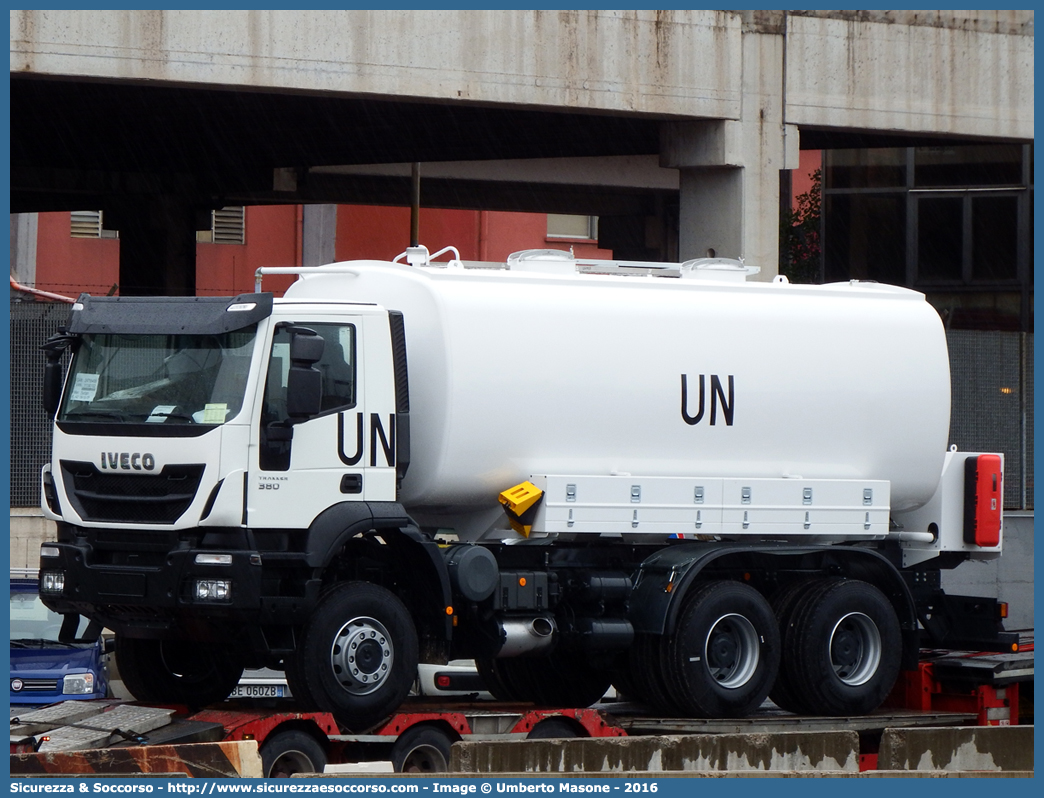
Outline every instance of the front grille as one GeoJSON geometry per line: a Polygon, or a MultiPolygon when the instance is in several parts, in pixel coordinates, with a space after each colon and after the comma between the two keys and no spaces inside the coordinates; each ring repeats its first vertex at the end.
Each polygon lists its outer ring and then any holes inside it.
{"type": "Polygon", "coordinates": [[[21,689],[16,691],[12,687],[12,692],[20,693],[31,692],[53,692],[57,691],[58,683],[56,679],[21,679],[22,685],[21,689]]]}
{"type": "Polygon", "coordinates": [[[125,474],[100,471],[92,462],[64,461],[60,463],[69,499],[82,518],[87,521],[156,524],[174,523],[188,508],[197,493],[204,469],[203,464],[167,465],[156,475],[125,474]]]}

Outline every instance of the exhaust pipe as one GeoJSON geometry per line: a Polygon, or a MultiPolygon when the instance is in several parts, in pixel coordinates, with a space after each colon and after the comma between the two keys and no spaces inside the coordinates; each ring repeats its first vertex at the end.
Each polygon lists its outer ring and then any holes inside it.
{"type": "Polygon", "coordinates": [[[496,656],[499,658],[546,653],[555,643],[556,624],[552,617],[538,616],[534,618],[510,619],[502,619],[500,624],[503,641],[502,645],[496,656]]]}

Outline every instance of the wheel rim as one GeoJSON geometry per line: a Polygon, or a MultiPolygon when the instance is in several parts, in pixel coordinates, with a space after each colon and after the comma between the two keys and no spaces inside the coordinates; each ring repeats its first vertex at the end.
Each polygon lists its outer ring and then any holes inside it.
{"type": "Polygon", "coordinates": [[[740,614],[728,614],[719,618],[712,626],[705,641],[704,654],[706,665],[712,677],[719,686],[732,689],[743,686],[752,678],[758,666],[760,654],[759,635],[751,622],[740,614]]]}
{"type": "Polygon", "coordinates": [[[346,691],[355,695],[366,695],[379,689],[389,678],[394,662],[394,652],[390,634],[381,623],[371,617],[356,617],[344,624],[334,637],[330,653],[331,666],[336,679],[346,691]]]}
{"type": "Polygon", "coordinates": [[[833,628],[830,639],[830,650],[831,664],[836,675],[845,685],[856,686],[864,684],[872,678],[879,668],[882,658],[882,646],[880,633],[875,623],[866,614],[854,612],[843,616],[833,628]]]}
{"type": "Polygon", "coordinates": [[[302,751],[293,750],[285,752],[275,759],[268,773],[268,777],[275,778],[288,778],[295,774],[315,772],[315,766],[310,757],[302,751]]]}
{"type": "Polygon", "coordinates": [[[417,746],[407,753],[403,761],[401,772],[408,773],[443,773],[448,771],[448,763],[443,753],[435,746],[426,744],[417,746]]]}

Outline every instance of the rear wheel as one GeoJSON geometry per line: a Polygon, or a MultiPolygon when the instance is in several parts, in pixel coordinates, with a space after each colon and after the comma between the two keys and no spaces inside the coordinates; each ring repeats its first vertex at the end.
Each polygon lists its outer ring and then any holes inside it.
{"type": "Polygon", "coordinates": [[[559,650],[546,657],[522,657],[487,660],[478,667],[493,696],[506,700],[531,702],[540,706],[565,707],[587,707],[597,702],[611,687],[611,678],[607,670],[591,666],[576,654],[559,650]]]}
{"type": "Polygon", "coordinates": [[[410,614],[400,599],[385,588],[365,582],[349,582],[334,587],[322,597],[306,627],[298,661],[308,695],[314,698],[320,708],[332,712],[340,724],[350,731],[359,732],[370,728],[396,709],[408,695],[417,672],[418,656],[417,634],[410,614]]]}
{"type": "Polygon", "coordinates": [[[631,670],[633,677],[632,685],[641,701],[648,705],[660,714],[673,715],[678,713],[678,704],[672,695],[665,667],[666,639],[660,635],[642,633],[636,634],[631,651],[631,670]]]}
{"type": "Polygon", "coordinates": [[[412,727],[398,737],[392,748],[392,761],[395,772],[412,773],[444,773],[449,771],[450,754],[452,743],[460,739],[439,727],[422,725],[412,727]]]}
{"type": "Polygon", "coordinates": [[[148,640],[117,636],[115,653],[118,670],[125,686],[138,701],[186,704],[191,707],[201,707],[226,699],[241,678],[244,660],[231,647],[212,643],[188,643],[184,641],[148,640]]]}
{"type": "Polygon", "coordinates": [[[750,714],[764,701],[775,681],[780,657],[779,633],[775,617],[766,599],[751,586],[733,581],[720,581],[705,586],[687,600],[667,648],[667,667],[671,692],[685,713],[697,717],[742,717],[750,714]]]}
{"type": "Polygon", "coordinates": [[[267,738],[259,750],[262,761],[262,771],[265,778],[288,778],[298,774],[323,772],[327,762],[325,750],[313,736],[301,730],[289,730],[274,734],[267,738]]]}
{"type": "Polygon", "coordinates": [[[498,659],[477,659],[476,664],[476,669],[483,681],[488,691],[499,701],[511,702],[522,700],[510,689],[498,667],[498,659]]]}
{"type": "MultiPolygon", "coordinates": [[[[802,580],[784,588],[773,597],[771,604],[776,617],[781,639],[780,648],[781,652],[785,652],[792,635],[794,609],[801,600],[804,593],[819,583],[814,580],[802,580]]],[[[784,655],[781,660],[776,680],[769,696],[778,707],[791,712],[800,713],[803,708],[793,681],[794,677],[784,655]]]]}
{"type": "Polygon", "coordinates": [[[866,714],[878,708],[892,688],[900,668],[902,643],[899,622],[893,607],[881,591],[872,585],[858,580],[827,580],[805,592],[793,611],[793,622],[784,656],[789,668],[803,712],[830,715],[866,714]]]}

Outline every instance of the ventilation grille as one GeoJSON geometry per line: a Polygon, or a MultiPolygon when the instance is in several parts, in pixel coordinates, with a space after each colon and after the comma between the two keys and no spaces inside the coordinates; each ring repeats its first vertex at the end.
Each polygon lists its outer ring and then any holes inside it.
{"type": "Polygon", "coordinates": [[[67,493],[76,510],[84,520],[130,523],[167,524],[175,522],[188,508],[196,494],[204,469],[202,464],[165,466],[158,475],[123,474],[100,471],[92,462],[60,461],[67,493]]]}

